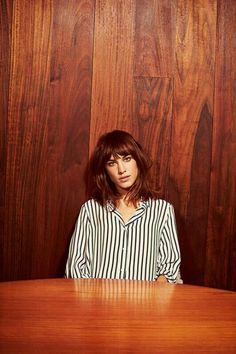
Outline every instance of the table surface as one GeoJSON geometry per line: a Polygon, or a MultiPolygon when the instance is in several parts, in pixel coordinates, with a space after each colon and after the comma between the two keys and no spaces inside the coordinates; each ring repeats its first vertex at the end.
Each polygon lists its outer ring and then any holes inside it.
{"type": "Polygon", "coordinates": [[[228,291],[204,287],[185,285],[159,284],[155,282],[116,280],[80,279],[49,279],[45,280],[20,281],[0,283],[0,352],[5,354],[62,353],[144,353],[236,353],[236,293],[228,291]]]}

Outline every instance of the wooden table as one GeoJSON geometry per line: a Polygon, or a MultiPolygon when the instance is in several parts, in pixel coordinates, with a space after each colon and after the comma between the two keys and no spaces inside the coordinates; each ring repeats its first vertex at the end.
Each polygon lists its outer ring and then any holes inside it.
{"type": "Polygon", "coordinates": [[[24,281],[0,283],[0,346],[2,354],[53,353],[57,354],[70,353],[112,353],[145,353],[236,353],[236,293],[227,291],[195,286],[163,284],[139,281],[81,279],[77,280],[67,279],[49,279],[45,280],[24,281]]]}

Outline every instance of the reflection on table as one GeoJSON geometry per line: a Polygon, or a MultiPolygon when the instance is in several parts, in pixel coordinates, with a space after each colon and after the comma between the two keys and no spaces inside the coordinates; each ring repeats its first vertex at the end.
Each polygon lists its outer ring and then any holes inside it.
{"type": "Polygon", "coordinates": [[[48,279],[46,280],[23,281],[0,283],[1,312],[0,343],[1,353],[60,353],[177,353],[236,353],[236,293],[228,291],[195,286],[164,284],[159,284],[155,282],[116,280],[76,279],[48,279]]]}

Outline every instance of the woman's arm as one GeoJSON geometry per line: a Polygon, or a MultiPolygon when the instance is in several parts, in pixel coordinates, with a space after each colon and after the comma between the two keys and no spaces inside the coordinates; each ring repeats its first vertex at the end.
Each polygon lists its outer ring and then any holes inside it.
{"type": "Polygon", "coordinates": [[[70,242],[69,252],[66,266],[65,275],[66,278],[88,278],[91,276],[89,266],[86,260],[86,250],[87,242],[90,231],[90,225],[85,206],[82,206],[81,210],[78,217],[76,224],[75,229],[70,242]]]}
{"type": "Polygon", "coordinates": [[[160,277],[160,280],[163,280],[163,275],[167,280],[168,282],[172,283],[176,283],[178,277],[180,264],[181,261],[180,252],[177,234],[176,224],[174,210],[173,206],[169,203],[167,210],[167,219],[163,228],[160,241],[157,276],[160,277]]]}

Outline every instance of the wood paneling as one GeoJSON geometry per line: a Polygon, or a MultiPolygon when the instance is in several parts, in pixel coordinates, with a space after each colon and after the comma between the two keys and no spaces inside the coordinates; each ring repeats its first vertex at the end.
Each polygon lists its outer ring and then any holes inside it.
{"type": "Polygon", "coordinates": [[[19,279],[63,275],[67,246],[78,210],[85,196],[83,174],[88,157],[88,141],[90,117],[92,57],[94,9],[92,1],[38,1],[14,1],[12,26],[11,65],[8,116],[6,190],[5,212],[4,265],[3,279],[19,279]]]}
{"type": "Polygon", "coordinates": [[[171,79],[165,78],[154,78],[140,77],[135,79],[135,110],[136,126],[138,130],[138,139],[142,144],[152,159],[153,163],[151,175],[152,181],[160,197],[165,198],[167,193],[167,189],[169,170],[170,143],[171,133],[172,104],[173,90],[173,83],[171,79]]]}
{"type": "Polygon", "coordinates": [[[97,139],[102,133],[115,129],[124,129],[134,133],[135,129],[135,125],[133,122],[133,75],[134,27],[135,5],[135,0],[129,0],[125,1],[119,0],[113,0],[109,1],[103,0],[96,0],[96,8],[94,42],[93,71],[92,110],[92,115],[90,133],[90,151],[92,151],[96,143],[97,139]]]}
{"type": "Polygon", "coordinates": [[[202,284],[205,264],[205,247],[207,236],[206,228],[208,216],[209,190],[210,180],[212,122],[213,110],[215,49],[216,27],[217,10],[215,1],[210,0],[206,1],[187,1],[181,0],[177,3],[176,14],[176,28],[175,59],[176,57],[174,80],[175,84],[173,114],[170,172],[169,195],[177,212],[181,246],[183,257],[183,276],[186,282],[202,284]]]}
{"type": "Polygon", "coordinates": [[[214,77],[214,61],[216,26],[216,1],[183,1],[178,1],[176,31],[176,56],[175,74],[174,111],[172,145],[171,176],[175,182],[176,195],[175,200],[178,201],[181,214],[186,215],[188,206],[191,182],[192,164],[192,159],[195,140],[201,117],[208,117],[213,111],[214,77]],[[204,112],[208,111],[207,116],[204,112]]]}
{"type": "Polygon", "coordinates": [[[41,194],[45,187],[46,148],[45,143],[47,138],[48,100],[48,92],[49,63],[47,59],[50,40],[50,31],[51,19],[50,2],[39,1],[35,2],[23,1],[14,1],[12,25],[11,65],[8,116],[7,147],[6,196],[5,223],[5,234],[4,255],[8,262],[9,269],[5,269],[6,274],[10,274],[13,279],[30,277],[34,263],[32,256],[37,236],[44,234],[44,217],[41,211],[45,209],[43,199],[41,194]]]}
{"type": "Polygon", "coordinates": [[[135,105],[134,118],[139,140],[149,153],[153,161],[153,165],[151,173],[153,184],[162,198],[167,198],[167,189],[169,170],[169,166],[171,135],[172,107],[173,93],[173,68],[174,58],[175,22],[175,7],[173,1],[167,1],[147,0],[143,1],[137,0],[136,5],[135,28],[135,52],[134,59],[135,105]]]}
{"type": "Polygon", "coordinates": [[[210,206],[208,235],[206,252],[207,258],[205,273],[205,281],[207,285],[232,289],[236,289],[235,265],[236,263],[236,168],[236,39],[235,35],[236,31],[236,3],[232,0],[227,1],[220,0],[218,3],[218,22],[216,68],[215,101],[214,104],[215,109],[213,137],[213,150],[210,197],[210,206]]]}
{"type": "MultiPolygon", "coordinates": [[[[0,121],[0,235],[3,234],[5,225],[5,185],[6,181],[7,145],[6,137],[7,129],[8,101],[9,82],[10,64],[10,39],[11,27],[12,7],[12,3],[10,0],[7,4],[4,0],[0,0],[0,41],[1,45],[0,56],[0,121]]],[[[3,257],[4,249],[3,240],[0,236],[0,264],[1,270],[3,267],[3,257]]]]}
{"type": "Polygon", "coordinates": [[[92,65],[93,39],[94,11],[94,2],[90,0],[74,1],[55,0],[53,4],[53,23],[50,80],[50,115],[48,125],[49,130],[47,176],[47,231],[50,236],[50,249],[56,248],[57,252],[51,252],[48,266],[45,270],[45,275],[51,270],[63,272],[68,250],[68,243],[80,206],[85,200],[85,192],[84,173],[88,159],[89,133],[91,97],[92,65]]]}
{"type": "Polygon", "coordinates": [[[174,55],[175,11],[174,2],[169,0],[136,0],[136,7],[135,40],[135,76],[162,77],[168,77],[172,76],[174,67],[173,66],[174,55]]]}

